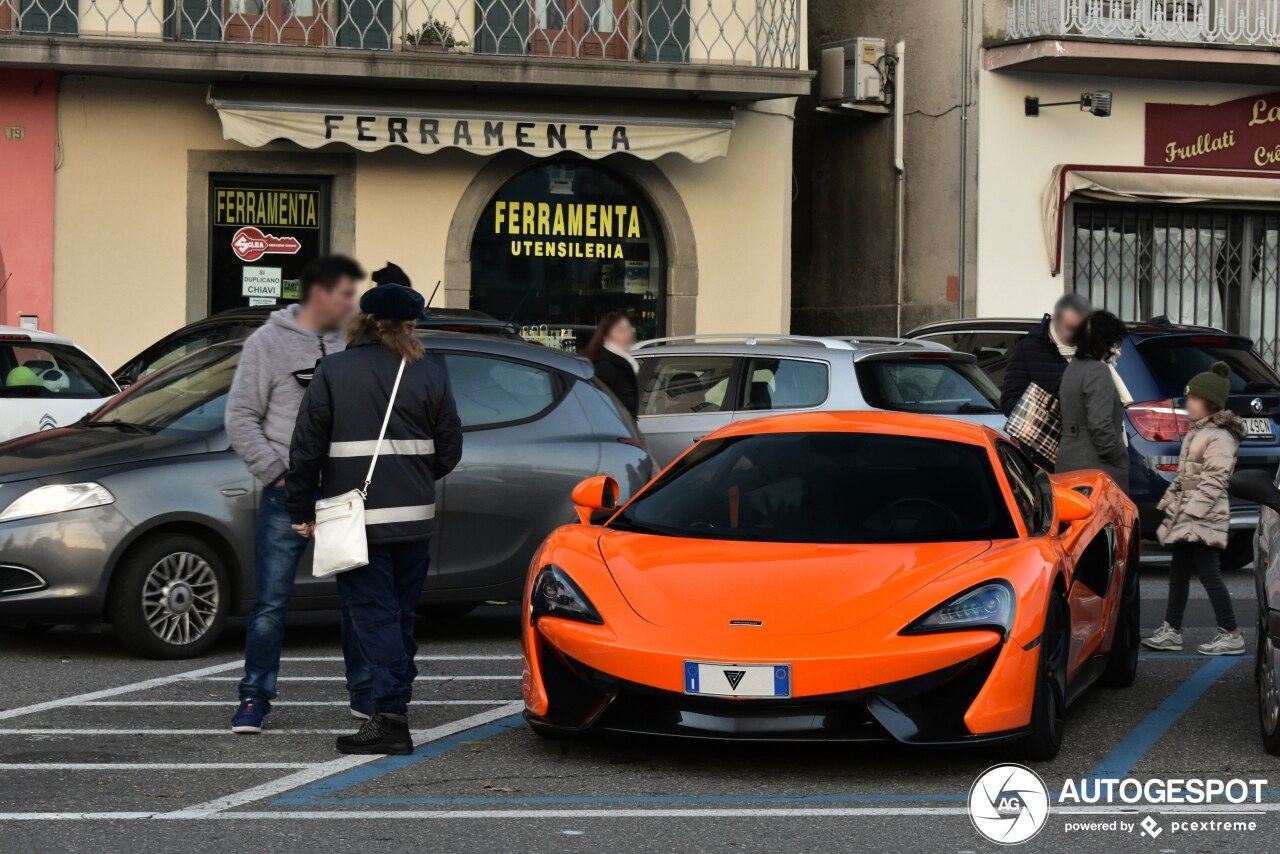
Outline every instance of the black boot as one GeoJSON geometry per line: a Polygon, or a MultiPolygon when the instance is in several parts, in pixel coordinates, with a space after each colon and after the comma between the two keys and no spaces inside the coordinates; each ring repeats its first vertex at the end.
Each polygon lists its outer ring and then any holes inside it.
{"type": "Polygon", "coordinates": [[[342,754],[378,754],[407,755],[413,753],[413,745],[406,716],[380,712],[374,714],[364,723],[356,734],[337,738],[336,749],[342,754]]]}

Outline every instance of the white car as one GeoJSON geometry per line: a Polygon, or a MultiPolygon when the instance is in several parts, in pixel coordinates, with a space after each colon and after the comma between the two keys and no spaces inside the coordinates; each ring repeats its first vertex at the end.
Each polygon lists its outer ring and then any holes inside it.
{"type": "Polygon", "coordinates": [[[119,386],[99,363],[67,338],[44,332],[0,325],[0,441],[75,423],[119,392],[119,386]]]}

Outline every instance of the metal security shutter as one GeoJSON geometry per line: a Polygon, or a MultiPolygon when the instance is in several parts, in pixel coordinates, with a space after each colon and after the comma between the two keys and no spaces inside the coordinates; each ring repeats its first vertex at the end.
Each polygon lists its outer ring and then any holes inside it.
{"type": "Polygon", "coordinates": [[[476,4],[476,52],[483,54],[499,54],[522,55],[527,53],[531,27],[531,0],[479,0],[476,4]]]}
{"type": "Polygon", "coordinates": [[[1149,205],[1076,203],[1072,211],[1070,288],[1088,297],[1096,307],[1108,309],[1126,320],[1147,320],[1161,315],[1174,322],[1212,326],[1253,338],[1257,351],[1272,365],[1280,367],[1280,211],[1216,209],[1173,205],[1149,205]]]}
{"type": "Polygon", "coordinates": [[[24,0],[20,5],[20,31],[24,34],[41,34],[74,35],[78,34],[78,20],[76,0],[24,0]]]}
{"type": "Polygon", "coordinates": [[[689,0],[648,0],[640,6],[645,16],[643,23],[646,49],[646,59],[651,62],[684,63],[689,61],[690,23],[689,0]]]}
{"type": "Polygon", "coordinates": [[[339,47],[367,49],[386,49],[390,47],[395,7],[392,0],[342,0],[339,13],[339,23],[336,42],[339,47]]]}

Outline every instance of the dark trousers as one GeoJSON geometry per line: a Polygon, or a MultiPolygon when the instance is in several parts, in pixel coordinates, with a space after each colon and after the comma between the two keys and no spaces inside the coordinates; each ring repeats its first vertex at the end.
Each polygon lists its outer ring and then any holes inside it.
{"type": "Polygon", "coordinates": [[[1183,617],[1188,598],[1190,581],[1193,572],[1198,575],[1212,605],[1218,626],[1228,631],[1235,630],[1237,626],[1229,593],[1223,580],[1220,565],[1221,550],[1201,543],[1179,542],[1173,545],[1166,619],[1170,626],[1180,631],[1183,617]]]}
{"type": "Polygon", "coordinates": [[[370,563],[366,566],[337,575],[339,593],[351,616],[360,649],[372,675],[372,697],[375,711],[401,715],[406,714],[417,672],[414,660],[418,647],[414,634],[415,608],[422,591],[429,562],[430,540],[412,542],[368,545],[370,563]]]}

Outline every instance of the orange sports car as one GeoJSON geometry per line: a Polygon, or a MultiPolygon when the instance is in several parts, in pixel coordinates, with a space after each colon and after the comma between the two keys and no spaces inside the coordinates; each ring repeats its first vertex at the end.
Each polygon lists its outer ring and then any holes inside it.
{"type": "Polygon", "coordinates": [[[599,729],[710,738],[888,740],[924,746],[1018,741],[1025,759],[1052,757],[1062,741],[1065,709],[1093,681],[1127,687],[1136,675],[1139,630],[1138,533],[1135,507],[1107,475],[1093,471],[1053,477],[1037,469],[1004,437],[980,425],[912,414],[823,412],[744,421],[704,437],[621,508],[615,508],[616,485],[605,476],[585,480],[572,494],[581,522],[556,529],[535,555],[526,588],[523,639],[525,717],[536,731],[551,734],[599,729]]]}

